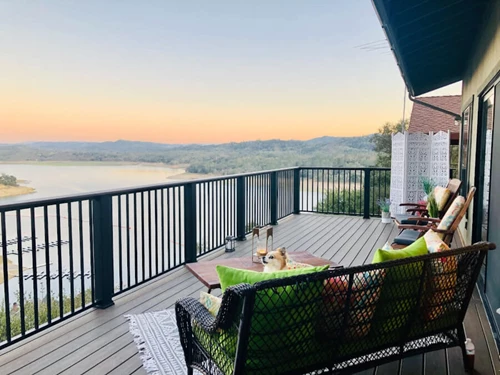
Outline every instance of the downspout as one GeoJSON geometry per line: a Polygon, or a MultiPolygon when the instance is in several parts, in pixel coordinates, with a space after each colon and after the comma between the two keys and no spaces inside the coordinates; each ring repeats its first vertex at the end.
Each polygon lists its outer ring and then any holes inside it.
{"type": "Polygon", "coordinates": [[[460,124],[462,118],[461,115],[433,105],[419,100],[414,97],[409,93],[409,98],[412,102],[417,103],[432,109],[446,114],[454,117],[456,122],[457,120],[460,124]]]}

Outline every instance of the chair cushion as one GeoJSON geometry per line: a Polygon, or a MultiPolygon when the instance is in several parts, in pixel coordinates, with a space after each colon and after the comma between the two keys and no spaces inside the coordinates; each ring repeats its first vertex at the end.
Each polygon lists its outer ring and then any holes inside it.
{"type": "Polygon", "coordinates": [[[407,229],[407,230],[402,231],[398,236],[394,238],[393,242],[397,244],[404,245],[409,245],[416,241],[421,233],[419,231],[407,229]]]}
{"type": "Polygon", "coordinates": [[[217,265],[216,270],[220,281],[222,292],[224,292],[228,287],[244,283],[250,284],[254,284],[258,282],[294,276],[313,273],[323,271],[328,269],[329,265],[313,267],[304,267],[295,269],[279,271],[267,273],[241,269],[217,265]]]}
{"type": "Polygon", "coordinates": [[[414,220],[408,220],[409,217],[415,217],[419,215],[398,214],[397,213],[394,217],[398,223],[403,224],[407,224],[411,225],[414,224],[423,225],[427,225],[428,221],[427,221],[423,218],[418,221],[418,223],[414,220]]]}
{"type": "Polygon", "coordinates": [[[446,205],[449,199],[451,194],[450,190],[445,187],[437,186],[436,186],[433,191],[433,192],[437,205],[439,211],[442,211],[446,205]]]}
{"type": "MultiPolygon", "coordinates": [[[[465,203],[464,197],[458,195],[452,203],[446,212],[438,226],[437,229],[446,230],[450,229],[450,228],[462,209],[465,203]]],[[[440,234],[440,237],[443,237],[443,234],[440,234]]]]}
{"type": "Polygon", "coordinates": [[[427,231],[427,232],[423,237],[426,243],[427,248],[430,253],[440,252],[445,251],[450,249],[448,245],[441,240],[443,239],[439,236],[440,235],[431,229],[427,231]]]}

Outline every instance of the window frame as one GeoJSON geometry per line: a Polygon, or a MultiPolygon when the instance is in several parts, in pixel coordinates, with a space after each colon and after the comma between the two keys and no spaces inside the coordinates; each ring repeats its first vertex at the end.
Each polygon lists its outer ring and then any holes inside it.
{"type": "Polygon", "coordinates": [[[469,177],[471,157],[471,140],[473,116],[473,111],[474,95],[465,108],[462,112],[462,119],[460,127],[459,156],[459,162],[458,166],[459,170],[457,174],[462,182],[461,190],[461,194],[465,197],[470,188],[470,181],[469,177]],[[464,130],[467,130],[467,140],[466,144],[464,144],[464,130]],[[467,124],[465,124],[465,119],[468,111],[467,124]],[[464,160],[464,152],[465,150],[466,160],[464,160]]]}

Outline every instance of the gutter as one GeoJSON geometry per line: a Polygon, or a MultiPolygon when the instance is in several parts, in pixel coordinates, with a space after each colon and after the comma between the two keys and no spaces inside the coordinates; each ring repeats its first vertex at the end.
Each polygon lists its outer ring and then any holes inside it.
{"type": "Polygon", "coordinates": [[[432,109],[446,114],[454,117],[456,121],[461,122],[462,118],[461,115],[433,105],[425,102],[421,101],[409,94],[409,98],[412,102],[417,103],[432,109]]]}

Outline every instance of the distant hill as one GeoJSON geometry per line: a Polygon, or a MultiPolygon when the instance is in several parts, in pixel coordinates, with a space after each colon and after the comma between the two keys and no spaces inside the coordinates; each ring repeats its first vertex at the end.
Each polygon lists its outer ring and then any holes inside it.
{"type": "Polygon", "coordinates": [[[375,165],[375,153],[370,139],[371,135],[358,137],[320,137],[305,141],[289,140],[281,140],[251,141],[236,143],[210,144],[211,145],[195,144],[183,145],[119,140],[114,142],[36,142],[16,144],[0,144],[0,161],[93,161],[122,162],[151,162],[185,166],[189,172],[226,174],[301,165],[306,166],[315,166],[358,167],[375,165]]]}
{"type": "Polygon", "coordinates": [[[180,145],[163,144],[159,143],[120,140],[112,142],[35,142],[25,144],[36,148],[49,150],[72,151],[101,152],[142,152],[161,151],[175,147],[179,147],[180,145]]]}

